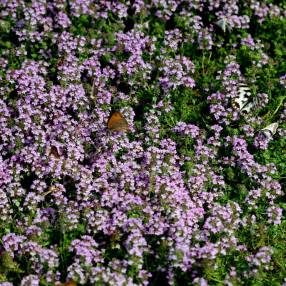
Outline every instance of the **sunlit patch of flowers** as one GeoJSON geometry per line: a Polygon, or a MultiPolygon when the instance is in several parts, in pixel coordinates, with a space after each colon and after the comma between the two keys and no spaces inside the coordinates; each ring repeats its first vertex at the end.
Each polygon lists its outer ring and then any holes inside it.
{"type": "MultiPolygon", "coordinates": [[[[251,77],[241,65],[241,55],[247,52],[249,65],[255,67],[257,74],[272,61],[261,41],[251,36],[249,26],[254,20],[258,26],[273,20],[286,21],[282,6],[256,1],[193,1],[138,0],[132,1],[45,1],[3,0],[0,5],[2,40],[7,46],[1,47],[0,98],[0,233],[1,237],[0,262],[0,285],[52,285],[72,279],[79,285],[178,285],[185,274],[192,285],[208,285],[212,278],[206,274],[209,268],[218,269],[217,260],[231,256],[240,258],[245,267],[236,266],[236,260],[228,259],[228,271],[223,277],[225,285],[237,285],[272,267],[272,245],[262,245],[256,250],[239,234],[253,231],[261,221],[265,221],[265,228],[281,225],[283,210],[277,201],[284,194],[275,164],[257,159],[257,152],[267,151],[274,140],[283,137],[283,126],[271,137],[265,137],[261,131],[267,124],[265,110],[274,99],[269,92],[259,88],[255,76],[251,77]],[[204,104],[197,120],[185,120],[175,116],[179,113],[177,103],[185,93],[200,89],[196,99],[188,101],[180,113],[189,112],[197,101],[204,104]],[[107,120],[114,109],[120,110],[129,124],[130,132],[112,132],[107,129],[107,120]],[[215,70],[205,67],[219,50],[231,46],[229,53],[215,70]],[[252,89],[246,103],[238,107],[241,85],[247,83],[252,89]],[[200,87],[201,81],[209,71],[213,73],[213,79],[200,87]],[[223,17],[227,19],[225,30],[215,23],[223,17]],[[232,34],[236,42],[228,42],[232,34]]],[[[286,117],[285,96],[280,96],[273,115],[281,126],[286,117]]],[[[281,91],[285,86],[285,71],[275,79],[281,91]]]]}

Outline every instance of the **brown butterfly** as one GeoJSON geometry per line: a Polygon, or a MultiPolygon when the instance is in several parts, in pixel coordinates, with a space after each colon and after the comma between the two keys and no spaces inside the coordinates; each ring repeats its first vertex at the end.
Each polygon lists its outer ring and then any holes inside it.
{"type": "Polygon", "coordinates": [[[55,146],[51,146],[50,150],[50,154],[54,156],[54,157],[58,159],[59,157],[60,159],[60,155],[57,147],[55,146]]]}
{"type": "Polygon", "coordinates": [[[114,112],[109,119],[107,123],[107,126],[109,130],[114,131],[121,131],[126,132],[129,130],[129,126],[127,121],[120,112],[114,112]]]}
{"type": "Polygon", "coordinates": [[[66,282],[62,285],[67,286],[77,286],[77,284],[72,280],[66,282]]]}

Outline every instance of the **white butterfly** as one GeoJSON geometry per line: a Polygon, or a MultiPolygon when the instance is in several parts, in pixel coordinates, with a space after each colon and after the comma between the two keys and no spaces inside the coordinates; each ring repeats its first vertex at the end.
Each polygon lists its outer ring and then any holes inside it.
{"type": "Polygon", "coordinates": [[[226,30],[227,29],[230,33],[231,31],[231,27],[228,22],[227,18],[224,16],[216,22],[214,23],[222,29],[225,34],[226,30]]]}
{"type": "Polygon", "coordinates": [[[276,122],[274,123],[273,123],[269,125],[262,129],[261,128],[261,133],[262,131],[264,135],[270,140],[271,140],[273,136],[274,136],[276,132],[278,127],[278,123],[276,122]]]}
{"type": "Polygon", "coordinates": [[[248,87],[244,84],[240,84],[239,88],[238,89],[238,96],[234,98],[233,97],[232,104],[233,108],[238,110],[240,112],[246,114],[250,112],[254,105],[254,101],[253,103],[250,99],[251,93],[249,87],[248,87]]]}

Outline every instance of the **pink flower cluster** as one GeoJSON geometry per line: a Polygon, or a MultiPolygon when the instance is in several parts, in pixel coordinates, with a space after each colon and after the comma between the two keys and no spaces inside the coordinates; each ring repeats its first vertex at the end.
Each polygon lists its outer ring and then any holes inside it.
{"type": "MultiPolygon", "coordinates": [[[[168,131],[162,122],[175,110],[172,93],[197,87],[198,65],[196,59],[183,54],[186,43],[192,43],[198,53],[207,53],[222,46],[223,40],[215,34],[215,24],[203,18],[203,11],[212,15],[210,19],[228,16],[230,28],[242,31],[249,27],[249,16],[240,14],[239,1],[186,1],[153,0],[149,1],[63,0],[47,1],[2,0],[0,4],[0,14],[4,21],[11,22],[10,33],[15,39],[12,48],[1,50],[0,117],[0,205],[1,255],[9,260],[0,283],[1,286],[22,285],[51,285],[71,279],[82,285],[149,285],[160,273],[169,285],[175,285],[178,273],[187,273],[194,284],[207,285],[207,279],[201,270],[209,263],[232,254],[244,256],[250,271],[240,274],[234,264],[225,278],[227,282],[251,277],[260,269],[267,269],[271,263],[272,248],[266,245],[255,251],[239,239],[238,231],[249,229],[249,221],[254,224],[262,217],[256,217],[258,206],[263,202],[265,219],[269,225],[281,224],[282,210],[275,201],[283,194],[281,186],[274,176],[277,172],[274,164],[259,163],[253,153],[253,147],[267,149],[269,143],[253,133],[266,124],[257,114],[268,104],[269,99],[266,93],[257,93],[258,102],[248,115],[243,114],[232,104],[239,92],[239,84],[244,81],[240,66],[234,57],[227,57],[223,69],[216,72],[221,88],[209,91],[205,99],[212,122],[211,127],[201,121],[195,122],[173,121],[168,131]],[[120,109],[130,126],[131,133],[111,132],[107,128],[107,121],[114,107],[120,109]],[[161,38],[151,32],[155,28],[152,17],[172,28],[162,31],[161,38]],[[187,29],[173,28],[171,23],[177,15],[188,24],[187,29]],[[238,125],[239,134],[232,134],[229,130],[231,125],[238,125]],[[141,114],[136,108],[145,102],[148,108],[141,114]],[[130,26],[127,20],[132,16],[139,22],[130,26]],[[239,200],[235,193],[246,187],[239,200]],[[240,178],[244,178],[249,184],[241,186],[240,178]],[[10,275],[14,270],[17,275],[10,275]]],[[[282,17],[282,8],[252,0],[249,8],[262,24],[267,17],[282,17]]],[[[261,52],[260,67],[268,62],[262,46],[249,35],[236,44],[261,52]]],[[[280,83],[285,86],[285,76],[281,76],[280,83]]]]}

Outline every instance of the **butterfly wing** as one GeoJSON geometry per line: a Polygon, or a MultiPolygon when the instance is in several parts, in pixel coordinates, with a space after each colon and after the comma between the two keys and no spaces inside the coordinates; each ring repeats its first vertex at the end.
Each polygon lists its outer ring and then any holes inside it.
{"type": "Polygon", "coordinates": [[[217,26],[221,28],[224,33],[225,33],[227,29],[230,33],[231,32],[231,28],[230,25],[229,25],[226,17],[223,17],[216,22],[215,23],[217,26]]]}
{"type": "Polygon", "coordinates": [[[70,280],[66,282],[62,285],[65,286],[77,286],[77,284],[72,280],[70,280]]]}
{"type": "Polygon", "coordinates": [[[223,18],[219,20],[216,22],[216,25],[220,27],[223,31],[224,32],[226,32],[226,22],[225,18],[223,18]]]}
{"type": "Polygon", "coordinates": [[[129,129],[128,123],[121,113],[119,112],[114,112],[109,119],[107,125],[108,129],[112,131],[128,131],[129,129]]]}
{"type": "Polygon", "coordinates": [[[57,147],[53,145],[52,145],[50,149],[50,154],[54,156],[54,157],[58,159],[59,157],[60,159],[60,155],[57,147]]]}
{"type": "Polygon", "coordinates": [[[237,109],[239,112],[244,113],[249,113],[254,106],[254,103],[251,101],[249,99],[251,95],[250,89],[245,85],[244,84],[240,84],[238,91],[238,96],[234,98],[232,102],[233,108],[237,109]]]}
{"type": "Polygon", "coordinates": [[[276,132],[278,127],[278,123],[276,122],[274,123],[273,123],[269,125],[262,129],[261,130],[268,139],[270,139],[274,136],[276,132]]]}

